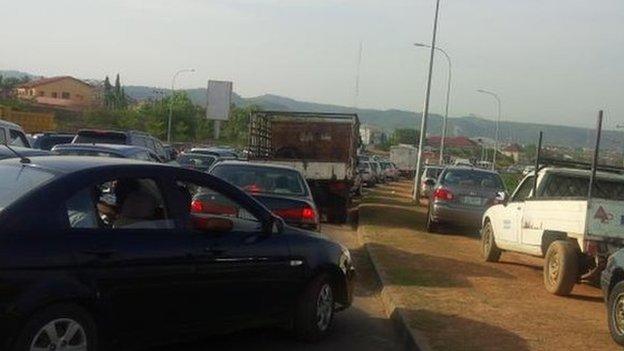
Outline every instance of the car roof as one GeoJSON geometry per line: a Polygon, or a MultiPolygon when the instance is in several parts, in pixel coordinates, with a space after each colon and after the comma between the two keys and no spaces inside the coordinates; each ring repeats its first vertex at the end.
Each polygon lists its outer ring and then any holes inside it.
{"type": "Polygon", "coordinates": [[[453,166],[449,166],[445,167],[445,170],[468,170],[472,171],[479,172],[494,174],[498,175],[499,173],[495,171],[485,169],[476,167],[475,166],[459,165],[451,165],[453,166]]]}
{"type": "Polygon", "coordinates": [[[3,120],[0,119],[0,127],[4,127],[16,129],[21,131],[22,129],[23,128],[19,125],[15,123],[9,121],[3,120]]]}
{"type": "Polygon", "coordinates": [[[138,165],[148,165],[156,167],[175,167],[162,164],[123,158],[102,157],[90,156],[52,156],[39,156],[29,157],[30,163],[27,164],[21,163],[19,159],[15,158],[0,160],[0,166],[27,166],[46,170],[58,174],[65,174],[83,170],[109,166],[116,166],[137,164],[138,165]]]}
{"type": "Polygon", "coordinates": [[[215,168],[220,166],[227,165],[249,166],[252,167],[262,167],[267,168],[280,169],[294,171],[298,173],[300,172],[297,169],[289,166],[277,164],[265,163],[256,162],[252,162],[237,160],[227,160],[220,162],[214,166],[215,168]]]}
{"type": "Polygon", "coordinates": [[[113,152],[122,155],[129,155],[133,154],[137,152],[146,151],[150,151],[148,148],[140,146],[135,145],[115,144],[102,144],[74,143],[69,144],[62,144],[56,145],[53,149],[54,151],[59,150],[81,150],[90,151],[113,152]]]}
{"type": "MultiPolygon", "coordinates": [[[[24,147],[11,146],[11,148],[21,155],[26,157],[37,156],[51,155],[52,153],[44,150],[28,148],[24,147]]],[[[12,152],[9,148],[4,145],[0,145],[0,156],[18,157],[12,152]]]]}

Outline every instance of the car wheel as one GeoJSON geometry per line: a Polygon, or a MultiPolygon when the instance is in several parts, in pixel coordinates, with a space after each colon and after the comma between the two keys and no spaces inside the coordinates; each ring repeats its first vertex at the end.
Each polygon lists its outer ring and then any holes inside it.
{"type": "Polygon", "coordinates": [[[482,252],[482,256],[486,262],[498,262],[500,258],[501,254],[501,250],[497,246],[495,242],[495,238],[493,228],[490,221],[487,221],[484,226],[482,232],[481,240],[482,252]]]}
{"type": "Polygon", "coordinates": [[[311,281],[300,299],[296,310],[294,327],[298,338],[305,341],[312,342],[317,341],[326,336],[332,325],[334,313],[334,290],[328,275],[322,274],[311,281]]]}
{"type": "Polygon", "coordinates": [[[553,294],[562,296],[569,295],[578,279],[579,273],[579,253],[577,247],[571,242],[562,240],[558,240],[551,243],[547,251],[545,258],[543,273],[544,282],[546,290],[553,294]]]}
{"type": "Polygon", "coordinates": [[[427,232],[432,233],[437,233],[439,230],[439,224],[432,219],[432,210],[430,205],[428,208],[427,214],[426,227],[427,232]]]}
{"type": "Polygon", "coordinates": [[[613,340],[619,344],[624,346],[624,281],[621,281],[615,285],[608,297],[608,305],[607,303],[609,329],[613,340]]]}
{"type": "Polygon", "coordinates": [[[52,350],[61,351],[65,350],[80,351],[96,351],[98,348],[97,331],[95,323],[89,314],[79,306],[71,304],[59,304],[47,308],[37,313],[30,318],[15,342],[13,349],[15,351],[33,351],[52,350]]]}

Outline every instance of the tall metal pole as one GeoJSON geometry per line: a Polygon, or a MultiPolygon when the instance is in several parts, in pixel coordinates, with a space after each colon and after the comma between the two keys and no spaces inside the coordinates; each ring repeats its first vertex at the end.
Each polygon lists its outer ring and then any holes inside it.
{"type": "Polygon", "coordinates": [[[596,136],[594,152],[592,160],[592,165],[588,193],[588,199],[589,201],[592,197],[593,186],[595,181],[597,168],[599,161],[599,156],[601,137],[603,117],[603,110],[599,110],[596,127],[596,136]]]}
{"type": "Polygon", "coordinates": [[[427,82],[423,112],[421,120],[421,125],[419,145],[414,185],[413,200],[419,200],[419,182],[422,172],[422,165],[423,161],[422,157],[426,139],[427,120],[429,111],[430,95],[434,61],[435,46],[436,42],[438,20],[440,0],[436,0],[436,1],[431,48],[427,82]]]}
{"type": "Polygon", "coordinates": [[[178,75],[184,72],[193,72],[196,70],[192,69],[181,69],[174,74],[172,78],[171,87],[171,96],[170,100],[169,113],[167,129],[167,143],[171,144],[171,134],[172,122],[173,106],[173,102],[175,94],[175,81],[178,75]]]}
{"type": "MultiPolygon", "coordinates": [[[[451,85],[452,79],[452,62],[450,57],[446,51],[439,47],[435,47],[435,49],[442,53],[446,57],[448,64],[448,74],[447,85],[446,98],[445,115],[443,120],[443,124],[441,136],[439,163],[441,165],[443,164],[444,156],[445,145],[447,133],[448,119],[450,100],[451,85]]],[[[418,47],[425,47],[430,48],[430,45],[419,43],[413,44],[418,47]]]]}
{"type": "Polygon", "coordinates": [[[499,137],[499,127],[501,116],[501,101],[498,95],[495,93],[481,89],[478,90],[478,92],[492,96],[496,99],[497,103],[497,117],[495,131],[495,138],[492,167],[492,170],[494,170],[496,166],[496,161],[498,149],[499,137]]]}
{"type": "MultiPolygon", "coordinates": [[[[623,162],[623,167],[624,165],[624,138],[623,140],[622,152],[623,162]]],[[[615,128],[620,129],[624,129],[624,125],[619,124],[615,126],[617,127],[615,128]]]]}

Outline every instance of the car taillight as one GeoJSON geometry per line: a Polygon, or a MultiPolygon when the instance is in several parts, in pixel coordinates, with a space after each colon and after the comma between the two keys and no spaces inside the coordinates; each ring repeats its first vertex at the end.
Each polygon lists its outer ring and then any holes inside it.
{"type": "Polygon", "coordinates": [[[191,203],[191,212],[195,213],[199,213],[203,212],[203,205],[201,201],[197,200],[193,200],[191,203]]]}
{"type": "Polygon", "coordinates": [[[453,200],[454,196],[448,189],[442,188],[438,188],[434,191],[433,196],[434,201],[435,200],[444,201],[449,201],[453,200]]]}
{"type": "Polygon", "coordinates": [[[305,207],[292,208],[284,209],[279,209],[273,210],[274,214],[286,220],[301,220],[309,222],[312,222],[316,220],[316,214],[313,208],[307,206],[305,207]]]}

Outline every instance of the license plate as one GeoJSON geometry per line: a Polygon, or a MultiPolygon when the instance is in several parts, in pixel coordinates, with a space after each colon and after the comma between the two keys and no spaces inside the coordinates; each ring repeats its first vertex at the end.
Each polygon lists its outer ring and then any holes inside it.
{"type": "Polygon", "coordinates": [[[470,205],[476,205],[480,206],[482,202],[482,198],[478,197],[466,196],[464,197],[463,198],[463,203],[470,205]]]}

